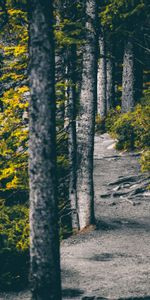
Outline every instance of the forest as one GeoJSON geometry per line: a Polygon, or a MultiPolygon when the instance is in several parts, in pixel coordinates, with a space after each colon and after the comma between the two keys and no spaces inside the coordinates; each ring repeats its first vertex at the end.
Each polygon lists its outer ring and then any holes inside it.
{"type": "MultiPolygon", "coordinates": [[[[115,140],[115,155],[132,155],[137,158],[138,171],[136,175],[141,176],[135,192],[149,194],[150,184],[149,180],[150,164],[150,6],[149,0],[6,0],[0,0],[0,162],[0,293],[19,292],[30,287],[33,300],[62,300],[61,284],[60,245],[72,238],[97,229],[98,224],[95,200],[97,186],[94,180],[94,151],[96,140],[100,141],[95,151],[99,154],[99,148],[105,138],[115,140]]],[[[146,298],[117,298],[118,299],[150,299],[150,295],[146,298]]],[[[117,299],[115,298],[88,298],[83,299],[117,299]]],[[[98,170],[106,167],[103,161],[98,170]]],[[[129,163],[132,168],[132,158],[129,163]]]]}

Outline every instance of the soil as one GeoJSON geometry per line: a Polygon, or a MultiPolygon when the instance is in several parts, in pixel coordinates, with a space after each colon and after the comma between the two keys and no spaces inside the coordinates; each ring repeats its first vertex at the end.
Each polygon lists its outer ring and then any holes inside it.
{"type": "MultiPolygon", "coordinates": [[[[139,161],[140,155],[137,153],[118,152],[114,149],[115,141],[107,134],[95,137],[94,172],[95,194],[95,209],[97,224],[63,241],[61,245],[61,257],[62,277],[63,299],[76,300],[100,299],[115,300],[139,300],[141,299],[150,300],[150,193],[146,188],[148,184],[149,180],[148,174],[141,174],[140,170],[139,161]]],[[[26,291],[20,293],[0,294],[0,300],[4,299],[13,300],[30,300],[30,293],[26,291]]]]}

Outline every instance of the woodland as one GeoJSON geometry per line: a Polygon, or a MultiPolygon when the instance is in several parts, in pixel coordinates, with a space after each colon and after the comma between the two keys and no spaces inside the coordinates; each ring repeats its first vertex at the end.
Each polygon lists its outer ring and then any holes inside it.
{"type": "Polygon", "coordinates": [[[116,151],[140,153],[140,171],[149,175],[150,169],[150,19],[150,0],[27,0],[0,0],[0,6],[0,189],[0,291],[15,291],[25,289],[30,283],[32,294],[32,299],[49,300],[61,300],[60,256],[59,251],[61,241],[96,224],[94,205],[93,159],[94,147],[94,136],[108,133],[116,142],[116,151]]]}

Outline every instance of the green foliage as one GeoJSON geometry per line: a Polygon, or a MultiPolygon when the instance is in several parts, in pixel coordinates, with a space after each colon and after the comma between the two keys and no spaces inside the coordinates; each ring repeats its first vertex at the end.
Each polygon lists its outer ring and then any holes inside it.
{"type": "Polygon", "coordinates": [[[105,121],[106,130],[109,132],[111,131],[112,133],[112,127],[115,122],[120,116],[121,112],[121,108],[122,107],[118,106],[114,109],[112,109],[108,112],[107,117],[105,121]]]}
{"type": "Polygon", "coordinates": [[[29,224],[28,209],[26,206],[18,205],[10,207],[7,207],[1,199],[0,204],[0,259],[1,263],[0,274],[0,285],[2,289],[20,289],[24,287],[27,283],[27,278],[29,263],[29,254],[28,250],[29,244],[29,224]]]}
{"type": "Polygon", "coordinates": [[[107,1],[105,6],[103,6],[101,13],[101,21],[103,26],[112,31],[113,30],[117,32],[123,32],[124,34],[128,34],[129,27],[131,30],[136,29],[136,28],[145,15],[147,10],[146,11],[147,5],[147,0],[140,1],[136,0],[133,1],[129,0],[111,0],[107,1]],[[139,15],[140,17],[140,22],[139,19],[139,15]]]}
{"type": "Polygon", "coordinates": [[[129,112],[124,114],[122,114],[118,117],[115,110],[113,114],[107,117],[106,122],[108,130],[117,138],[117,142],[116,147],[119,150],[134,150],[143,151],[140,162],[141,162],[141,167],[142,171],[150,171],[150,115],[150,107],[148,98],[147,96],[145,102],[143,98],[143,104],[138,104],[133,112],[129,112]]]}
{"type": "Polygon", "coordinates": [[[141,162],[141,167],[143,172],[150,172],[150,150],[148,150],[144,151],[145,152],[141,155],[140,164],[141,162]]]}
{"type": "Polygon", "coordinates": [[[134,132],[134,128],[132,122],[132,116],[130,113],[126,113],[119,118],[117,120],[114,124],[114,126],[113,131],[116,133],[118,141],[117,140],[116,148],[119,150],[123,149],[124,150],[133,150],[134,148],[134,141],[135,137],[134,132]]]}
{"type": "Polygon", "coordinates": [[[102,134],[103,133],[105,132],[105,118],[101,118],[100,115],[98,115],[97,113],[95,122],[96,124],[96,131],[102,134]]]}
{"type": "Polygon", "coordinates": [[[24,124],[23,115],[27,108],[28,104],[24,96],[28,89],[25,85],[21,87],[16,89],[10,89],[6,92],[4,94],[2,99],[4,110],[0,115],[0,123],[1,147],[0,152],[1,160],[0,165],[1,169],[0,174],[0,178],[1,184],[0,189],[28,189],[27,168],[27,155],[28,133],[28,128],[26,122],[24,124]]]}

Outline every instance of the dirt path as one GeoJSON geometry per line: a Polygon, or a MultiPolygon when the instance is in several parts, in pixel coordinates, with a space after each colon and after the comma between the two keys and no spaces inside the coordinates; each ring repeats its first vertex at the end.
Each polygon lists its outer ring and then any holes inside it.
{"type": "MultiPolygon", "coordinates": [[[[134,153],[123,154],[116,152],[113,148],[114,141],[110,138],[108,134],[95,137],[95,167],[94,171],[95,193],[95,207],[97,222],[97,229],[81,233],[62,242],[61,252],[63,293],[63,299],[75,300],[84,299],[107,299],[116,300],[121,299],[127,300],[132,299],[136,300],[145,299],[150,300],[150,200],[150,194],[145,188],[148,182],[148,178],[140,174],[140,171],[138,162],[139,156],[134,153]]],[[[0,300],[5,299],[13,300],[22,299],[26,300],[30,299],[28,292],[15,295],[0,296],[0,300]]]]}

